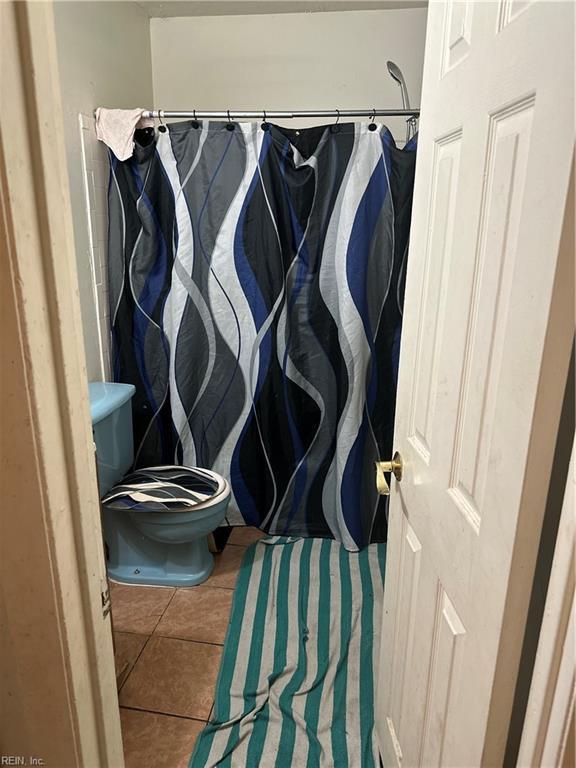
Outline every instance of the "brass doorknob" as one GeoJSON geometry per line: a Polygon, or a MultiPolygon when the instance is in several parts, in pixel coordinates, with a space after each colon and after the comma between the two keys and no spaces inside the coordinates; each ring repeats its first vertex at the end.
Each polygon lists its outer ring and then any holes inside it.
{"type": "Polygon", "coordinates": [[[395,452],[392,461],[376,462],[376,484],[379,495],[390,495],[390,488],[385,478],[385,473],[392,473],[398,482],[402,481],[403,471],[403,459],[399,452],[395,452]]]}

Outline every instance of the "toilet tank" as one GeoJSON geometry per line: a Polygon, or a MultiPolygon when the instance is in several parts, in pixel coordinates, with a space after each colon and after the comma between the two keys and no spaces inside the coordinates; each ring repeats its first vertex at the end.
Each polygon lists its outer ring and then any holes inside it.
{"type": "Polygon", "coordinates": [[[90,405],[94,439],[96,447],[100,497],[121,480],[133,463],[133,439],[131,405],[131,399],[136,391],[132,384],[96,382],[89,384],[90,405]]]}

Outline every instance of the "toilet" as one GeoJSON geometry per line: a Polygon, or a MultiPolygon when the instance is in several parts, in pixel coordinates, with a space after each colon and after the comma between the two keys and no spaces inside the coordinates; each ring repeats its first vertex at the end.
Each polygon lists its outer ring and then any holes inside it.
{"type": "Polygon", "coordinates": [[[140,468],[126,474],[134,462],[131,403],[136,388],[129,384],[96,382],[89,385],[91,414],[96,451],[104,537],[108,555],[107,568],[111,580],[133,584],[169,586],[194,586],[206,580],[213,569],[214,561],[208,547],[207,537],[224,519],[231,495],[229,484],[224,478],[209,470],[195,467],[167,466],[140,468]]]}

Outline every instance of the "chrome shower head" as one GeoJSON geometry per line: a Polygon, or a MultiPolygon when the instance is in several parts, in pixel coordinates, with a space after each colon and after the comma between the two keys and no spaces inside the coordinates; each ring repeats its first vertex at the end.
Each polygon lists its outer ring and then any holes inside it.
{"type": "Polygon", "coordinates": [[[410,104],[406,84],[401,70],[393,61],[387,61],[387,66],[390,76],[400,85],[403,105],[403,109],[410,109],[410,104]]]}

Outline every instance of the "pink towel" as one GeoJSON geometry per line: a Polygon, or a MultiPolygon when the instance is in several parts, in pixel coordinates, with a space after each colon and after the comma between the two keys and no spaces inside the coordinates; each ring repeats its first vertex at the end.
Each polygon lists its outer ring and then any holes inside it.
{"type": "Polygon", "coordinates": [[[98,108],[95,113],[97,138],[108,146],[114,153],[117,158],[122,161],[128,159],[132,156],[134,147],[134,131],[138,128],[154,127],[154,119],[142,117],[143,108],[127,109],[114,109],[98,108]]]}

